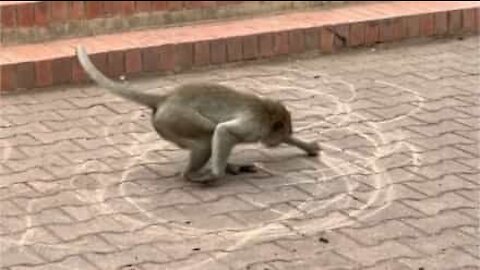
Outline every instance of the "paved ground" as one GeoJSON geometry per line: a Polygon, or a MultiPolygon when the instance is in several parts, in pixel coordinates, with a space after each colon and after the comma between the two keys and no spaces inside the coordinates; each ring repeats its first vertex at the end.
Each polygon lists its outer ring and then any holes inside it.
{"type": "Polygon", "coordinates": [[[149,125],[149,112],[95,87],[66,89],[1,97],[0,135],[2,162],[0,166],[0,265],[5,269],[311,269],[480,269],[479,238],[479,77],[480,54],[479,37],[462,40],[436,41],[418,45],[403,45],[386,50],[363,50],[339,55],[224,69],[138,82],[150,86],[155,85],[168,86],[194,79],[209,79],[246,90],[281,98],[292,109],[296,130],[300,137],[318,140],[325,151],[317,158],[307,158],[298,150],[286,147],[269,151],[257,146],[239,147],[233,159],[254,161],[262,170],[256,175],[232,177],[217,187],[207,188],[181,181],[177,173],[185,163],[185,153],[158,138],[149,125]]]}

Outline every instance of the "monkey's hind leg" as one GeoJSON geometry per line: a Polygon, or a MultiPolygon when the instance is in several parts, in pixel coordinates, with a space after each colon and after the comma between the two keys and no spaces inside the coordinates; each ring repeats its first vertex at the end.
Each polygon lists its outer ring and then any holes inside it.
{"type": "Polygon", "coordinates": [[[183,177],[190,181],[198,182],[207,181],[204,177],[198,176],[197,172],[207,163],[211,155],[211,136],[215,129],[215,124],[195,111],[188,108],[179,107],[174,105],[167,105],[156,111],[153,124],[160,136],[178,145],[179,147],[190,150],[189,161],[182,173],[183,177]]]}
{"type": "Polygon", "coordinates": [[[185,169],[182,174],[184,178],[192,182],[204,182],[210,180],[206,178],[199,175],[198,173],[205,165],[211,157],[211,145],[209,141],[204,141],[203,143],[193,146],[190,150],[189,160],[187,165],[185,169]]]}

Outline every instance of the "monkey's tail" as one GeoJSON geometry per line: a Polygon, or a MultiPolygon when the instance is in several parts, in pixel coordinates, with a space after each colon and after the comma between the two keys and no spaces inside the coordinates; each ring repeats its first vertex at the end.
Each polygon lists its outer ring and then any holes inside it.
{"type": "Polygon", "coordinates": [[[113,93],[123,97],[127,99],[149,107],[155,109],[159,104],[165,100],[166,96],[163,95],[153,94],[142,92],[142,89],[125,84],[116,82],[108,78],[98,70],[95,66],[91,61],[84,47],[79,44],[76,49],[77,57],[83,68],[92,80],[93,80],[101,86],[113,92],[113,93]]]}

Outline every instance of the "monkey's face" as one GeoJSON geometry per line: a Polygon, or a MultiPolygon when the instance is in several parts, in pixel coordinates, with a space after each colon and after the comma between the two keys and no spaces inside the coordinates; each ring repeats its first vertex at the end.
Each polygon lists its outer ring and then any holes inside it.
{"type": "Polygon", "coordinates": [[[262,141],[263,144],[268,147],[275,147],[284,142],[286,138],[290,137],[292,133],[292,129],[291,118],[290,114],[286,108],[280,104],[277,104],[275,112],[272,116],[270,130],[269,134],[262,141]]]}

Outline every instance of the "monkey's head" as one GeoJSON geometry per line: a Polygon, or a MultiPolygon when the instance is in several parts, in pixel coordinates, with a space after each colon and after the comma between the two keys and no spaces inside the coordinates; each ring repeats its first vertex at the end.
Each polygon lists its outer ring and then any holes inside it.
{"type": "Polygon", "coordinates": [[[285,139],[291,136],[292,132],[291,116],[289,112],[284,105],[279,102],[275,101],[269,101],[267,104],[267,109],[269,117],[269,130],[268,135],[261,140],[264,145],[268,147],[275,147],[285,141],[285,139]]]}

